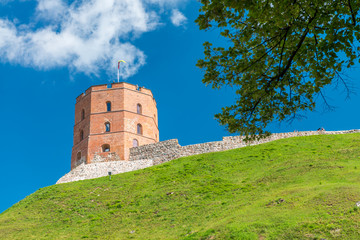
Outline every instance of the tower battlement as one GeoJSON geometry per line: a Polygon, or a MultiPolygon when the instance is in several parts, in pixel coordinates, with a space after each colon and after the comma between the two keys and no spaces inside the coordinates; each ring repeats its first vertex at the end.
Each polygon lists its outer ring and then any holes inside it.
{"type": "Polygon", "coordinates": [[[74,168],[82,163],[88,163],[125,160],[129,160],[129,149],[133,147],[159,142],[158,117],[156,103],[151,90],[128,83],[121,82],[115,83],[91,86],[83,93],[76,98],[75,111],[75,118],[73,144],[71,162],[71,168],[74,168]]]}
{"type": "Polygon", "coordinates": [[[151,90],[147,89],[143,87],[140,87],[136,85],[124,82],[118,82],[120,83],[115,83],[96,85],[92,86],[88,88],[85,92],[86,93],[81,93],[76,99],[76,103],[82,100],[82,99],[93,91],[109,90],[110,89],[115,90],[113,89],[125,88],[127,89],[136,91],[151,95],[153,97],[151,90]]]}

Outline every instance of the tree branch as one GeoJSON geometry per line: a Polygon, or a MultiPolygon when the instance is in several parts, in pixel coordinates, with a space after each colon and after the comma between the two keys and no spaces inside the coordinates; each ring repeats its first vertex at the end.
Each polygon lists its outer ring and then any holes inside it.
{"type": "MultiPolygon", "coordinates": [[[[269,87],[274,80],[276,80],[277,83],[283,77],[291,66],[293,60],[297,53],[301,47],[309,31],[309,26],[311,23],[315,18],[317,14],[317,10],[316,9],[314,16],[310,18],[305,30],[302,35],[299,42],[298,43],[295,50],[292,53],[289,59],[285,68],[275,76],[271,78],[271,79],[266,85],[265,89],[265,93],[268,94],[268,91],[269,87]]],[[[253,116],[253,112],[254,114],[256,108],[261,101],[264,96],[260,96],[253,107],[249,109],[251,111],[248,118],[249,119],[253,116]]]]}
{"type": "Polygon", "coordinates": [[[352,18],[353,26],[357,25],[356,24],[356,20],[355,15],[352,8],[351,4],[351,0],[348,0],[348,6],[349,6],[352,18]]]}
{"type": "Polygon", "coordinates": [[[286,66],[278,75],[273,77],[274,79],[278,78],[282,78],[288,70],[290,67],[294,58],[301,47],[309,31],[309,26],[314,19],[315,19],[317,12],[318,11],[316,11],[313,17],[310,18],[306,28],[301,37],[300,40],[297,45],[295,51],[293,51],[291,56],[290,57],[286,66]]]}

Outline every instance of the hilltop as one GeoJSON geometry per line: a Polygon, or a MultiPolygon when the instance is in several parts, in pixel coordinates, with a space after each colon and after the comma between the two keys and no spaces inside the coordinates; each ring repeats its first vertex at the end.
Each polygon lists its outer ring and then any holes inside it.
{"type": "Polygon", "coordinates": [[[358,239],[359,233],[360,212],[355,205],[360,199],[360,133],[339,135],[323,135],[285,139],[254,146],[221,152],[204,154],[181,158],[159,165],[137,171],[114,175],[110,181],[108,177],[55,185],[41,189],[13,206],[0,215],[0,239],[78,239],[82,238],[97,239],[322,239],[333,239],[337,238],[358,239]]]}

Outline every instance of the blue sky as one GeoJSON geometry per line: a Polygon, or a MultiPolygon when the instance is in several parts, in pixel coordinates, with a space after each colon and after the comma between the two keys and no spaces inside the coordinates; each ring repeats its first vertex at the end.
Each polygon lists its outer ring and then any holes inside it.
{"type": "MultiPolygon", "coordinates": [[[[2,173],[0,177],[1,196],[0,203],[0,213],[12,205],[40,188],[54,184],[58,179],[70,170],[75,98],[92,85],[105,84],[116,80],[117,60],[122,59],[128,62],[122,71],[122,80],[152,89],[158,105],[159,118],[160,140],[177,138],[182,145],[221,140],[223,136],[230,135],[214,120],[214,114],[221,112],[221,107],[231,104],[235,98],[232,88],[214,90],[201,84],[202,72],[195,67],[196,61],[203,56],[202,44],[206,39],[219,44],[224,44],[217,30],[205,32],[199,31],[194,21],[198,14],[199,2],[192,0],[103,0],[81,1],[47,0],[0,0],[0,98],[1,114],[0,123],[1,129],[0,145],[2,173]]],[[[313,130],[323,126],[326,130],[359,129],[359,96],[351,94],[351,99],[347,99],[341,86],[335,91],[333,86],[327,89],[327,95],[331,104],[337,108],[331,112],[323,112],[321,100],[317,109],[314,113],[304,113],[307,119],[295,120],[291,125],[274,123],[268,129],[274,132],[313,130]]],[[[348,72],[350,84],[356,89],[360,86],[357,82],[360,69],[356,68],[348,72]]]]}

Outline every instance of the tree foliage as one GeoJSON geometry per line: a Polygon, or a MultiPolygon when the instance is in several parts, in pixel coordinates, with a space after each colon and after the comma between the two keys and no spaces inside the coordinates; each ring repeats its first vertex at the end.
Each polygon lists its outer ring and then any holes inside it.
{"type": "Polygon", "coordinates": [[[325,86],[337,81],[346,83],[341,74],[343,70],[352,66],[359,55],[358,41],[360,37],[358,15],[360,4],[358,0],[214,0],[201,0],[202,5],[199,16],[196,21],[200,29],[207,30],[216,27],[221,30],[221,35],[228,40],[228,47],[213,47],[209,41],[204,43],[204,58],[198,61],[197,66],[205,70],[203,83],[217,89],[227,85],[235,88],[238,98],[232,106],[224,107],[216,117],[222,125],[226,125],[229,132],[260,137],[269,134],[265,129],[268,124],[273,121],[283,121],[296,117],[298,113],[304,110],[314,110],[317,95],[324,97],[322,90],[325,86]]]}

